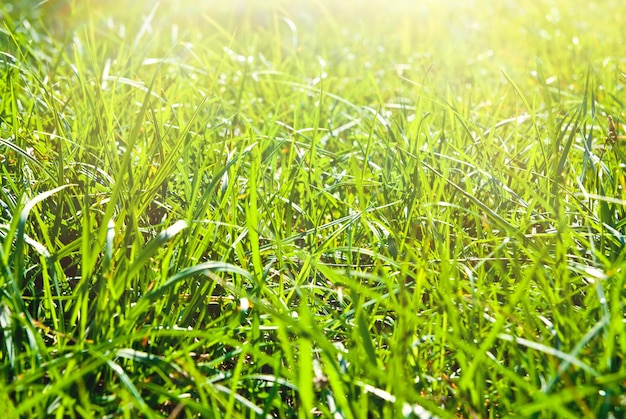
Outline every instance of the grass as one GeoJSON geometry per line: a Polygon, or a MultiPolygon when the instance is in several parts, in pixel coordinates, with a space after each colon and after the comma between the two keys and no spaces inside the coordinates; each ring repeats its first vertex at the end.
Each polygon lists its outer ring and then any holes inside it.
{"type": "Polygon", "coordinates": [[[329,2],[250,2],[232,6],[173,2],[17,2],[0,6],[0,171],[0,270],[0,401],[9,417],[418,417],[622,417],[626,408],[625,255],[626,186],[624,144],[626,60],[622,55],[624,12],[619,2],[564,1],[455,3],[362,1],[331,6],[329,2]]]}

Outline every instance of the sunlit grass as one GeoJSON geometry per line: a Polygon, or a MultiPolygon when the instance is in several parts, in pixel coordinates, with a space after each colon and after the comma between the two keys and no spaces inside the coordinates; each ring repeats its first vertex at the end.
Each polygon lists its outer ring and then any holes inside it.
{"type": "Polygon", "coordinates": [[[336,6],[326,2],[257,2],[192,4],[185,2],[50,2],[39,5],[24,1],[0,6],[0,169],[1,301],[0,398],[9,416],[336,417],[621,417],[624,413],[624,260],[625,206],[623,90],[626,83],[626,60],[620,55],[624,14],[617,2],[448,2],[350,2],[336,6]]]}

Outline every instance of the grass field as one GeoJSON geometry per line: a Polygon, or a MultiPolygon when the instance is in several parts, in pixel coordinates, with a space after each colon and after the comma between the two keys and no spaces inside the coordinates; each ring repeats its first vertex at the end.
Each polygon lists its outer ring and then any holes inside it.
{"type": "Polygon", "coordinates": [[[0,4],[0,330],[0,405],[5,417],[415,417],[501,417],[618,418],[626,416],[625,313],[626,294],[626,49],[626,10],[618,0],[460,1],[174,1],[21,1],[0,4]]]}

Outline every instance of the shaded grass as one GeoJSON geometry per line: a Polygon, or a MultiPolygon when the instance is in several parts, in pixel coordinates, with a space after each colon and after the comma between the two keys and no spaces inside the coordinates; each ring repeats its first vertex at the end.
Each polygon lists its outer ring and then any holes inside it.
{"type": "Polygon", "coordinates": [[[598,10],[546,2],[516,10],[513,5],[489,4],[481,12],[446,6],[392,6],[382,13],[376,1],[365,4],[363,13],[319,3],[302,6],[252,4],[237,14],[217,8],[191,12],[172,3],[132,6],[130,11],[86,2],[83,6],[3,10],[0,145],[2,156],[2,245],[1,252],[2,399],[11,415],[274,416],[560,416],[621,416],[624,408],[624,292],[623,109],[619,97],[625,82],[623,59],[613,55],[620,43],[618,8],[601,30],[585,32],[598,10]]]}

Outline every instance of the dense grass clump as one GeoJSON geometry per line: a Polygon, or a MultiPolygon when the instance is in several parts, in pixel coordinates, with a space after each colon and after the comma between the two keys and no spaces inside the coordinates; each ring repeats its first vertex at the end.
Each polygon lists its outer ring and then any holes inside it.
{"type": "Polygon", "coordinates": [[[333,5],[327,1],[213,2],[22,1],[0,5],[0,328],[0,404],[7,417],[255,417],[624,417],[626,408],[625,323],[626,158],[624,144],[626,59],[623,55],[625,11],[620,2],[557,1],[413,2],[354,1],[333,5]]]}

